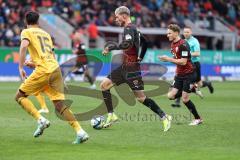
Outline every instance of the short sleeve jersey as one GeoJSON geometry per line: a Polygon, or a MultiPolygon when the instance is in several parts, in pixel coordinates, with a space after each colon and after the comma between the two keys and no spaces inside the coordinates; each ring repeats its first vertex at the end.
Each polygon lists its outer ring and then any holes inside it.
{"type": "MultiPolygon", "coordinates": [[[[193,36],[192,35],[189,39],[185,39],[188,43],[189,44],[191,53],[194,52],[200,52],[200,45],[198,40],[193,36]]],[[[196,62],[200,61],[200,57],[199,56],[195,57],[197,56],[192,56],[191,60],[193,61],[191,62],[196,62]]]]}
{"type": "Polygon", "coordinates": [[[29,29],[24,29],[21,33],[21,41],[24,40],[28,40],[29,42],[28,51],[32,60],[35,64],[36,66],[35,70],[40,70],[47,73],[50,73],[57,69],[58,67],[59,66],[57,61],[55,60],[53,51],[54,49],[52,40],[50,35],[46,32],[40,28],[27,28],[29,29]]]}
{"type": "Polygon", "coordinates": [[[174,58],[176,59],[187,58],[187,63],[184,65],[177,65],[176,71],[176,75],[185,75],[193,72],[193,66],[191,60],[191,56],[190,49],[188,44],[185,40],[181,39],[177,42],[172,42],[171,47],[171,53],[172,53],[174,58]]]}

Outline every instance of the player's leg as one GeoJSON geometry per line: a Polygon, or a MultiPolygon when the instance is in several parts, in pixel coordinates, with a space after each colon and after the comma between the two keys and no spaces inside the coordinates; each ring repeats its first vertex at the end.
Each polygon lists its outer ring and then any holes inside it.
{"type": "Polygon", "coordinates": [[[174,81],[171,88],[170,88],[168,93],[167,96],[170,100],[176,100],[174,99],[179,98],[183,95],[182,94],[183,81],[179,78],[175,76],[174,81]]]}
{"type": "Polygon", "coordinates": [[[64,120],[68,122],[71,127],[75,130],[77,137],[75,141],[72,143],[76,144],[81,143],[85,141],[89,138],[88,134],[83,130],[73,114],[69,108],[69,107],[64,104],[65,97],[64,94],[64,85],[60,69],[58,69],[52,73],[49,79],[50,79],[49,83],[45,88],[44,92],[46,93],[53,103],[57,112],[60,114],[63,119],[64,120]]]}
{"type": "Polygon", "coordinates": [[[24,110],[28,113],[34,118],[37,120],[40,120],[38,119],[42,116],[41,115],[33,104],[25,93],[26,92],[20,91],[22,90],[18,90],[16,94],[15,99],[24,110]]]}
{"type": "Polygon", "coordinates": [[[115,85],[119,85],[125,82],[122,75],[123,69],[123,68],[124,67],[120,66],[115,69],[101,82],[100,87],[102,91],[102,96],[103,94],[104,101],[106,105],[108,113],[107,119],[104,125],[104,128],[110,127],[113,123],[118,121],[118,118],[115,113],[114,115],[112,100],[112,97],[110,91],[111,88],[115,85]]]}
{"type": "Polygon", "coordinates": [[[75,130],[77,136],[75,142],[74,140],[73,144],[77,144],[85,142],[89,137],[87,133],[82,129],[79,123],[76,119],[74,115],[71,110],[70,110],[68,106],[65,105],[63,100],[53,100],[53,103],[55,107],[57,112],[63,117],[63,120],[67,121],[71,127],[75,130]]]}
{"type": "Polygon", "coordinates": [[[171,122],[172,118],[171,116],[166,114],[159,106],[154,100],[148,97],[146,97],[143,91],[144,90],[133,90],[135,96],[138,101],[144,105],[149,108],[160,117],[163,122],[164,133],[165,132],[169,130],[171,126],[171,122]]]}
{"type": "Polygon", "coordinates": [[[203,95],[200,89],[201,85],[201,71],[200,62],[194,62],[193,64],[195,68],[194,72],[192,76],[192,85],[191,92],[195,93],[197,95],[201,98],[203,98],[203,95]]]}
{"type": "Polygon", "coordinates": [[[46,103],[44,97],[41,93],[39,93],[36,95],[35,96],[40,105],[41,109],[40,108],[39,113],[49,113],[49,111],[46,105],[46,103]]]}
{"type": "Polygon", "coordinates": [[[46,88],[44,92],[45,92],[52,101],[55,107],[55,108],[59,115],[61,115],[62,119],[63,120],[67,121],[70,126],[75,130],[76,134],[76,140],[72,143],[77,144],[81,143],[83,142],[87,140],[88,140],[89,136],[88,135],[81,127],[79,123],[76,119],[74,115],[70,109],[69,108],[69,107],[64,104],[64,100],[65,98],[63,92],[59,92],[59,91],[54,89],[54,88],[49,87],[47,88],[46,88]]]}
{"type": "Polygon", "coordinates": [[[197,76],[196,81],[197,83],[200,88],[208,87],[210,93],[213,93],[214,91],[214,89],[211,82],[207,81],[202,81],[201,78],[201,66],[200,62],[195,62],[194,65],[195,63],[197,76]]]}
{"type": "Polygon", "coordinates": [[[112,123],[116,122],[118,119],[116,115],[117,114],[114,114],[112,99],[112,94],[111,96],[110,90],[114,85],[114,84],[111,79],[107,78],[106,78],[101,82],[100,87],[102,91],[103,98],[108,112],[108,116],[106,121],[104,125],[105,129],[106,128],[112,125],[112,123]]]}
{"type": "Polygon", "coordinates": [[[208,87],[210,93],[213,93],[214,91],[214,89],[211,82],[207,81],[201,81],[200,87],[202,87],[200,88],[208,87]]]}
{"type": "Polygon", "coordinates": [[[173,107],[181,107],[180,102],[181,102],[181,98],[179,97],[180,98],[176,98],[173,104],[170,105],[173,107]]]}
{"type": "Polygon", "coordinates": [[[42,88],[42,87],[45,83],[45,77],[43,74],[34,72],[24,81],[26,82],[22,83],[18,91],[17,92],[15,99],[22,107],[23,109],[36,119],[38,123],[38,127],[36,131],[34,133],[34,137],[37,137],[41,135],[45,129],[49,127],[50,123],[47,119],[42,116],[41,115],[31,101],[26,97],[29,95],[33,95],[39,92],[42,88]]]}
{"type": "Polygon", "coordinates": [[[190,86],[191,82],[187,79],[186,78],[183,82],[183,89],[182,96],[182,100],[184,104],[193,115],[194,116],[194,120],[188,125],[197,125],[203,122],[202,121],[202,120],[194,104],[190,99],[189,97],[191,92],[190,90],[190,86]]]}
{"type": "Polygon", "coordinates": [[[180,82],[176,82],[176,76],[169,90],[169,94],[168,92],[169,96],[167,97],[171,100],[175,99],[174,103],[170,105],[173,107],[181,107],[180,103],[181,101],[182,90],[178,90],[176,91],[177,90],[172,90],[173,87],[174,89],[174,84],[175,86],[178,85],[178,86],[181,84],[175,84],[178,83],[180,82]],[[174,91],[175,92],[172,92],[170,91],[174,91]]]}
{"type": "Polygon", "coordinates": [[[91,86],[90,85],[90,89],[96,89],[96,84],[95,86],[93,77],[91,77],[88,69],[86,65],[85,64],[84,76],[88,79],[88,83],[89,82],[91,86]]]}

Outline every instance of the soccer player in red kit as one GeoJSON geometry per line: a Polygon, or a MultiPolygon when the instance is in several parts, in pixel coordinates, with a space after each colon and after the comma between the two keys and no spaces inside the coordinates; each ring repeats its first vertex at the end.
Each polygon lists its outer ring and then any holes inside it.
{"type": "Polygon", "coordinates": [[[105,46],[103,51],[103,55],[107,55],[110,51],[115,50],[121,50],[123,51],[122,55],[123,61],[121,65],[117,68],[111,71],[111,73],[102,81],[100,85],[105,103],[108,111],[108,117],[105,124],[104,123],[104,128],[110,127],[113,123],[117,121],[117,117],[113,111],[112,100],[110,90],[113,86],[118,85],[125,83],[129,85],[135,96],[138,101],[144,105],[149,108],[160,117],[163,122],[164,133],[170,129],[172,117],[164,112],[158,105],[154,100],[144,94],[144,84],[142,78],[140,64],[141,60],[142,60],[147,49],[147,42],[141,33],[131,22],[130,14],[130,10],[125,6],[119,6],[115,11],[116,24],[124,28],[123,35],[123,41],[119,44],[115,44],[115,46],[105,46]],[[141,52],[139,51],[141,48],[141,52]]]}
{"type": "Polygon", "coordinates": [[[178,25],[174,24],[170,24],[168,27],[167,31],[167,35],[168,39],[172,42],[171,45],[171,53],[173,54],[173,58],[165,55],[159,57],[160,60],[165,62],[169,62],[173,63],[177,65],[176,70],[176,74],[174,78],[173,87],[169,92],[167,97],[171,100],[177,99],[175,98],[182,96],[182,100],[185,105],[193,115],[195,119],[188,125],[197,125],[202,123],[202,120],[198,113],[196,108],[194,104],[190,99],[189,96],[191,92],[191,86],[193,82],[193,78],[194,69],[193,65],[191,61],[191,56],[189,44],[183,39],[180,38],[180,28],[178,25]]]}

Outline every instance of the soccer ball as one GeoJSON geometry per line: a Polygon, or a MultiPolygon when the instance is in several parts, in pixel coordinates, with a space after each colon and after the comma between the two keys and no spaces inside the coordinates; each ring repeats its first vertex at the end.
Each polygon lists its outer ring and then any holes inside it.
{"type": "Polygon", "coordinates": [[[94,116],[91,120],[91,125],[94,129],[98,129],[98,130],[103,128],[104,122],[104,116],[94,116]]]}

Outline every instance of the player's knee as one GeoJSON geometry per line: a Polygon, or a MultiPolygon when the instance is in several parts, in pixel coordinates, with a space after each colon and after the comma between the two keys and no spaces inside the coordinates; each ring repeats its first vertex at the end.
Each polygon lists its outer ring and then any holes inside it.
{"type": "Polygon", "coordinates": [[[19,91],[18,90],[15,96],[15,101],[17,101],[18,102],[21,97],[26,97],[25,94],[19,91]]]}
{"type": "Polygon", "coordinates": [[[111,82],[108,81],[110,80],[103,80],[100,85],[101,90],[104,91],[109,90],[111,87],[111,82]]]}
{"type": "Polygon", "coordinates": [[[197,83],[199,87],[202,87],[203,85],[202,81],[201,80],[197,83]]]}
{"type": "Polygon", "coordinates": [[[182,99],[183,103],[185,103],[189,101],[189,97],[188,93],[183,93],[182,95],[182,99]]]}
{"type": "Polygon", "coordinates": [[[182,98],[182,101],[183,103],[187,103],[189,100],[189,98],[182,98]]]}
{"type": "Polygon", "coordinates": [[[17,103],[20,97],[18,93],[15,95],[15,101],[17,101],[17,103]]]}
{"type": "Polygon", "coordinates": [[[104,81],[102,83],[101,81],[100,88],[102,91],[108,90],[106,88],[106,85],[104,81]]]}
{"type": "Polygon", "coordinates": [[[54,102],[53,100],[53,103],[57,112],[61,113],[63,109],[64,105],[63,106],[63,101],[59,100],[55,100],[54,102]]]}
{"type": "Polygon", "coordinates": [[[167,96],[170,100],[174,100],[175,99],[175,95],[171,92],[168,92],[167,96]]]}
{"type": "Polygon", "coordinates": [[[145,101],[146,97],[136,97],[137,101],[141,103],[143,103],[145,101]]]}

